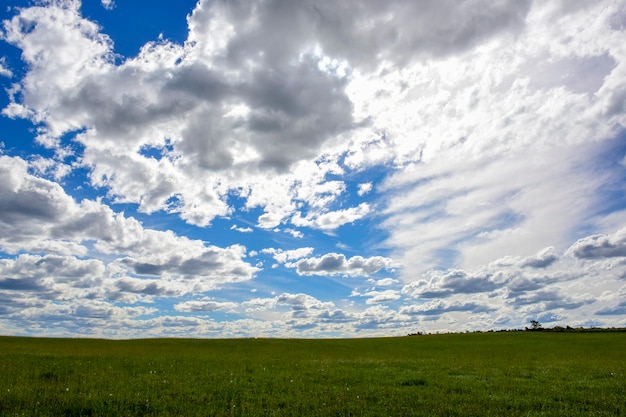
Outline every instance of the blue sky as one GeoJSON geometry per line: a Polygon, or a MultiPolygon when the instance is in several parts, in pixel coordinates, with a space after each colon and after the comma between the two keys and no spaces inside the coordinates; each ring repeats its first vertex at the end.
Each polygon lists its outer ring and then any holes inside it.
{"type": "Polygon", "coordinates": [[[626,49],[624,45],[625,1],[570,2],[503,1],[337,2],[227,1],[9,1],[0,12],[0,334],[122,338],[168,336],[203,337],[355,337],[429,332],[522,328],[535,319],[548,326],[626,326],[626,49]]]}

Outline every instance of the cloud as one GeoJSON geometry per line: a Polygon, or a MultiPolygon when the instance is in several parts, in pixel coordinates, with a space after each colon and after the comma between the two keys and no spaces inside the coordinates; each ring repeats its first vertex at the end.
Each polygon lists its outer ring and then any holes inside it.
{"type": "Polygon", "coordinates": [[[286,305],[297,311],[306,310],[319,310],[333,307],[333,304],[328,302],[322,302],[313,297],[309,295],[301,293],[297,294],[284,293],[275,298],[278,305],[286,305]]]}
{"type": "Polygon", "coordinates": [[[366,297],[370,297],[366,300],[366,304],[374,304],[397,300],[401,298],[400,292],[395,290],[386,290],[382,291],[370,291],[363,294],[366,297]]]}
{"type": "Polygon", "coordinates": [[[295,238],[303,238],[304,236],[304,234],[300,231],[294,229],[288,228],[286,228],[282,230],[284,231],[284,232],[289,234],[295,238]]]}
{"type": "MultiPolygon", "coordinates": [[[[77,203],[56,183],[28,174],[28,164],[22,159],[0,155],[0,229],[1,233],[0,246],[6,253],[18,253],[22,250],[82,256],[97,253],[105,254],[114,259],[108,264],[121,269],[124,274],[159,277],[171,280],[182,278],[187,280],[187,291],[212,288],[221,283],[246,281],[252,278],[258,269],[241,260],[246,256],[246,249],[240,245],[233,245],[227,248],[206,245],[200,241],[178,236],[170,231],[159,231],[145,228],[135,219],[113,211],[99,202],[88,200],[77,203]]],[[[48,271],[54,274],[58,266],[48,271]]]]}
{"type": "Polygon", "coordinates": [[[523,260],[521,265],[534,268],[545,268],[549,266],[558,260],[558,256],[555,251],[553,247],[549,247],[544,249],[535,256],[528,257],[523,260]]]}
{"type": "Polygon", "coordinates": [[[511,303],[518,305],[526,305],[533,304],[534,309],[551,310],[559,308],[566,309],[574,309],[580,307],[586,303],[592,302],[590,300],[584,299],[575,300],[567,297],[556,291],[540,291],[527,295],[521,296],[511,300],[511,303]]]}
{"type": "Polygon", "coordinates": [[[427,303],[419,305],[414,305],[401,308],[400,313],[412,316],[438,316],[447,313],[453,312],[474,313],[472,314],[494,311],[486,305],[482,305],[472,302],[455,302],[449,303],[438,300],[436,301],[430,301],[427,303]]]}
{"type": "Polygon", "coordinates": [[[373,186],[371,182],[367,182],[369,183],[362,183],[358,185],[358,195],[361,196],[362,196],[369,193],[372,190],[373,186]]]}
{"type": "Polygon", "coordinates": [[[223,311],[227,311],[232,310],[238,306],[236,303],[228,302],[219,302],[211,300],[193,300],[174,304],[174,310],[182,312],[200,312],[223,311]]]}
{"type": "Polygon", "coordinates": [[[626,301],[622,301],[624,302],[621,302],[615,306],[609,307],[604,308],[595,312],[595,314],[597,314],[603,316],[614,316],[612,315],[621,316],[626,315],[626,301]]]}
{"type": "Polygon", "coordinates": [[[392,260],[388,258],[377,256],[366,258],[359,256],[355,256],[348,259],[344,254],[330,253],[318,258],[309,258],[300,260],[286,266],[295,267],[299,275],[314,275],[327,276],[336,275],[359,276],[368,276],[384,269],[394,268],[392,260]]]}
{"type": "Polygon", "coordinates": [[[219,16],[226,21],[240,23],[243,29],[229,34],[228,53],[233,61],[250,55],[251,51],[264,50],[268,59],[281,60],[303,45],[316,41],[322,51],[331,57],[345,57],[351,65],[359,64],[372,65],[381,60],[397,60],[401,63],[426,55],[444,56],[452,52],[467,49],[479,41],[503,32],[515,32],[521,28],[531,2],[524,1],[517,3],[512,7],[504,2],[467,1],[460,3],[444,1],[427,1],[418,6],[400,1],[393,1],[383,4],[373,1],[360,1],[353,5],[321,4],[307,1],[302,4],[265,3],[255,11],[256,25],[246,25],[250,18],[251,9],[240,5],[216,6],[210,7],[208,2],[201,2],[196,22],[205,21],[208,16],[219,16]],[[265,30],[269,27],[278,29],[271,32],[265,30]]]}
{"type": "Polygon", "coordinates": [[[346,224],[352,223],[364,217],[369,213],[370,209],[369,205],[366,203],[362,203],[357,206],[346,209],[327,212],[309,217],[304,219],[298,218],[293,218],[293,223],[298,226],[307,226],[318,229],[325,230],[334,230],[346,224]]]}
{"type": "Polygon", "coordinates": [[[334,302],[324,302],[308,294],[302,293],[283,293],[279,295],[271,298],[255,298],[241,303],[246,307],[248,312],[257,312],[273,309],[282,306],[288,306],[293,314],[288,315],[291,318],[307,318],[318,315],[322,312],[336,309],[334,302]]]}
{"type": "Polygon", "coordinates": [[[0,76],[11,78],[13,77],[13,72],[8,68],[7,67],[6,61],[6,57],[0,57],[0,76]]]}
{"type": "Polygon", "coordinates": [[[626,257],[626,228],[622,228],[616,232],[609,234],[599,234],[590,236],[580,239],[570,247],[568,252],[581,259],[596,259],[616,257],[626,257]]]}
{"type": "MultiPolygon", "coordinates": [[[[291,218],[300,225],[330,231],[363,217],[370,211],[367,204],[340,210],[330,210],[328,206],[307,215],[292,217],[300,185],[312,181],[327,183],[323,178],[295,175],[299,162],[312,161],[321,156],[323,147],[330,139],[339,146],[332,158],[338,158],[352,143],[351,132],[363,125],[354,116],[354,103],[346,92],[353,68],[372,69],[381,58],[401,67],[416,57],[447,54],[466,49],[497,34],[518,32],[530,5],[520,1],[514,6],[470,1],[455,5],[430,2],[419,7],[396,1],[383,5],[366,0],[353,7],[307,3],[292,5],[262,1],[253,8],[237,4],[200,1],[188,20],[188,40],[183,46],[160,40],[146,44],[137,56],[115,63],[112,40],[94,23],[80,16],[79,2],[52,2],[45,7],[20,8],[18,15],[5,22],[4,39],[22,49],[28,72],[5,112],[15,117],[27,117],[40,126],[39,143],[58,148],[63,134],[80,131],[76,137],[84,148],[83,164],[91,169],[91,184],[108,188],[118,202],[136,202],[146,214],[160,209],[179,214],[188,223],[207,227],[215,217],[228,215],[232,209],[227,202],[228,190],[257,188],[259,179],[273,176],[295,191],[279,200],[259,202],[267,211],[259,220],[259,227],[272,228],[291,218]],[[164,158],[156,159],[140,154],[145,147],[162,151],[164,158]],[[406,22],[406,16],[419,16],[420,24],[406,22]],[[199,178],[204,187],[191,187],[199,178]]],[[[102,1],[103,7],[113,7],[113,1],[102,1]]]]}
{"type": "Polygon", "coordinates": [[[236,226],[238,225],[235,225],[231,226],[230,230],[235,230],[242,233],[249,233],[253,232],[253,229],[249,227],[244,227],[246,228],[240,227],[236,226]]]}
{"type": "MultiPolygon", "coordinates": [[[[352,3],[199,1],[188,19],[188,38],[180,44],[159,38],[145,44],[136,56],[119,57],[105,29],[82,15],[79,0],[54,0],[11,10],[2,25],[1,40],[20,49],[22,71],[9,56],[0,59],[8,99],[3,116],[28,120],[42,156],[16,157],[22,151],[3,147],[0,161],[0,313],[15,331],[119,336],[196,334],[201,335],[386,335],[418,326],[430,330],[522,326],[530,318],[575,325],[591,318],[604,325],[622,325],[626,215],[623,196],[626,75],[623,46],[624,6],[616,2],[547,3],[524,1],[356,1],[352,3]],[[254,215],[259,232],[245,236],[256,244],[254,253],[239,244],[221,247],[173,232],[159,220],[177,216],[189,225],[175,228],[211,237],[232,220],[254,215]],[[292,281],[246,261],[253,253],[270,256],[295,276],[356,276],[326,298],[302,285],[295,294],[280,286],[292,281]],[[348,248],[384,248],[389,257],[329,253],[313,258],[313,247],[281,248],[281,239],[306,236],[319,247],[339,246],[319,239],[334,236],[348,248]],[[360,239],[371,218],[378,228],[356,246],[346,238],[360,239]],[[163,299],[175,297],[173,313],[188,317],[162,315],[163,299]],[[257,298],[247,299],[249,281],[260,275],[257,298]],[[238,318],[215,322],[210,313],[227,311],[238,318]],[[271,243],[254,240],[269,231],[279,232],[271,243]],[[389,278],[375,278],[385,269],[389,278]]],[[[231,232],[250,233],[254,228],[232,225],[231,232]]],[[[114,1],[102,0],[104,8],[114,7],[114,1]]]]}
{"type": "Polygon", "coordinates": [[[393,278],[385,278],[377,280],[371,279],[367,281],[377,286],[381,286],[384,287],[393,285],[399,282],[399,281],[393,278]]]}
{"type": "Polygon", "coordinates": [[[416,281],[406,285],[402,291],[414,298],[435,298],[455,294],[469,294],[490,292],[503,287],[506,283],[510,281],[510,277],[505,273],[495,273],[484,272],[470,273],[460,270],[454,270],[445,272],[433,271],[428,274],[429,278],[416,281]]]}
{"type": "Polygon", "coordinates": [[[110,10],[112,10],[115,6],[115,2],[112,0],[101,0],[102,5],[105,9],[110,10]]]}
{"type": "Polygon", "coordinates": [[[271,248],[264,249],[261,251],[262,253],[271,254],[276,261],[283,264],[291,260],[296,260],[307,256],[314,252],[314,248],[308,247],[296,248],[298,249],[287,250],[271,248]]]}
{"type": "MultiPolygon", "coordinates": [[[[5,22],[5,40],[21,48],[30,70],[18,88],[24,103],[11,102],[5,113],[22,105],[30,113],[12,111],[12,115],[29,117],[41,126],[38,140],[47,146],[59,148],[59,138],[65,133],[81,131],[76,137],[84,147],[83,164],[91,169],[91,184],[108,188],[118,201],[139,203],[141,211],[150,213],[159,209],[177,213],[188,223],[206,226],[217,216],[226,216],[231,210],[226,202],[229,189],[248,188],[267,175],[280,176],[290,187],[301,181],[289,171],[299,161],[316,159],[324,141],[353,128],[352,106],[344,92],[346,78],[329,74],[318,67],[319,58],[290,49],[290,55],[282,60],[263,59],[275,45],[268,43],[251,53],[250,58],[261,60],[245,70],[235,59],[220,61],[204,48],[211,42],[197,32],[224,18],[239,19],[229,6],[200,3],[190,18],[190,36],[184,47],[164,41],[146,44],[138,56],[115,65],[112,41],[95,24],[81,17],[76,3],[58,3],[19,10],[19,15],[5,22]],[[159,150],[163,157],[159,159],[142,154],[141,149],[159,150]],[[33,84],[35,79],[46,79],[45,89],[33,84]],[[199,178],[206,187],[191,187],[199,178]],[[176,196],[176,204],[167,203],[176,196]]],[[[273,220],[259,219],[260,227],[275,227],[291,210],[290,195],[278,208],[284,215],[273,220]]],[[[354,214],[348,211],[346,219],[327,220],[327,215],[321,217],[319,226],[328,229],[353,221],[354,214]]],[[[246,27],[241,25],[240,37],[248,36],[246,27]]]]}

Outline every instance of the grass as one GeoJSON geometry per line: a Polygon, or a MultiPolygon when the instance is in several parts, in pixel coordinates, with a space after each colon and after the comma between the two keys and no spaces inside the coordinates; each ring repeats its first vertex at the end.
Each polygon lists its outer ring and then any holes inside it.
{"type": "Polygon", "coordinates": [[[397,338],[328,340],[242,339],[223,340],[163,339],[118,341],[0,337],[0,416],[349,416],[626,416],[626,333],[559,333],[511,332],[438,335],[397,338]]]}

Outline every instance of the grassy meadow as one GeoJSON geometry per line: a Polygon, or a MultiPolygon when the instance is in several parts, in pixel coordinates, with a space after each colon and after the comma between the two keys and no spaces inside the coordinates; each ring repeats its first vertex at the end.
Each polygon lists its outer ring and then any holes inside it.
{"type": "Polygon", "coordinates": [[[81,339],[51,339],[0,337],[0,416],[389,416],[626,416],[626,333],[610,332],[587,333],[501,332],[462,334],[430,335],[397,338],[320,340],[252,339],[211,340],[179,339],[157,339],[120,341],[81,339]]]}

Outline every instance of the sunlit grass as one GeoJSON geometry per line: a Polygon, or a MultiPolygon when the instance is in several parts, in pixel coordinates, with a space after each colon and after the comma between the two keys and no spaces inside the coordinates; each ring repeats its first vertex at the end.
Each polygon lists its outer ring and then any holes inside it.
{"type": "Polygon", "coordinates": [[[146,340],[124,341],[12,338],[0,338],[0,416],[25,415],[103,416],[124,415],[187,416],[411,416],[445,415],[449,416],[606,415],[626,415],[626,333],[544,333],[516,332],[444,335],[374,339],[324,340],[245,339],[231,340],[146,340]]]}

